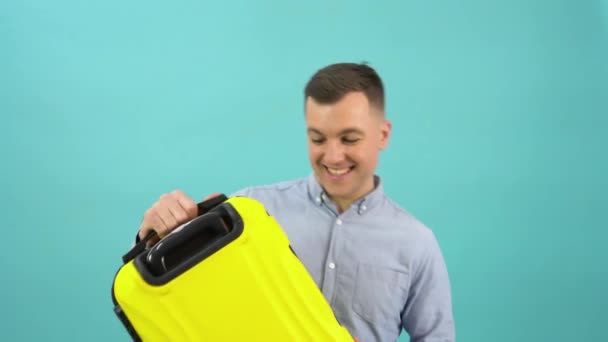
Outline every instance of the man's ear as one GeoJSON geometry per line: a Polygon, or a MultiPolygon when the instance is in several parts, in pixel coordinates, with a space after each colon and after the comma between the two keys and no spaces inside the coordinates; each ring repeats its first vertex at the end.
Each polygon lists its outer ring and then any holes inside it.
{"type": "Polygon", "coordinates": [[[392,127],[392,123],[388,120],[384,119],[380,127],[381,132],[381,136],[379,148],[381,150],[385,149],[388,145],[392,127]]]}

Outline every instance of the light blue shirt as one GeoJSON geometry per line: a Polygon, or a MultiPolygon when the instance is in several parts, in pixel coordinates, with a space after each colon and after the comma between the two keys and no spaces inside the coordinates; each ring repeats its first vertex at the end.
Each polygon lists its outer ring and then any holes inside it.
{"type": "Polygon", "coordinates": [[[439,245],[432,231],[386,196],[379,177],[375,177],[376,189],[351,205],[348,209],[339,215],[334,203],[328,198],[314,176],[273,184],[246,188],[231,195],[243,195],[259,200],[286,232],[294,251],[307,269],[331,306],[339,322],[348,329],[352,336],[363,342],[392,342],[397,340],[404,328],[414,342],[455,342],[455,329],[452,308],[450,283],[446,266],[439,245]]]}

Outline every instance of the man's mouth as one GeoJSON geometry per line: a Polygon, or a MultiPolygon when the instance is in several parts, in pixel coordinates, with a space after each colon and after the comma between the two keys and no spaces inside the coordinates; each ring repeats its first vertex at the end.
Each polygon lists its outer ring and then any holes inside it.
{"type": "Polygon", "coordinates": [[[342,176],[350,172],[354,167],[354,166],[343,168],[334,168],[328,167],[324,165],[325,169],[327,170],[330,175],[335,176],[342,176]]]}

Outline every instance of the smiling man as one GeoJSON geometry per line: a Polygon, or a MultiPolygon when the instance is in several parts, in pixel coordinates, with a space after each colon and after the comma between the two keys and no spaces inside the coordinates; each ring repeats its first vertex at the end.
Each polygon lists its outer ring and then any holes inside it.
{"type": "Polygon", "coordinates": [[[374,174],[378,161],[378,152],[386,147],[391,127],[390,122],[384,119],[383,113],[376,106],[372,106],[365,93],[359,91],[336,95],[342,95],[339,100],[333,97],[322,98],[315,98],[313,94],[331,86],[327,80],[321,80],[320,84],[312,83],[306,91],[312,95],[307,95],[306,106],[306,122],[308,127],[309,143],[309,158],[318,180],[337,205],[341,212],[348,208],[352,202],[372,191],[374,187],[374,174]]]}
{"type": "MultiPolygon", "coordinates": [[[[305,178],[246,188],[233,194],[255,198],[264,204],[268,212],[275,217],[287,234],[294,250],[309,272],[333,309],[337,319],[361,342],[395,341],[405,328],[413,342],[455,342],[450,283],[446,266],[438,243],[433,232],[385,194],[380,176],[376,174],[380,152],[387,147],[391,131],[391,123],[384,117],[384,85],[375,70],[365,64],[339,63],[327,66],[317,71],[306,85],[304,95],[309,157],[313,173],[305,178]]],[[[151,229],[163,236],[196,216],[196,203],[180,190],[165,195],[145,213],[138,236],[145,236],[151,229]]]]}

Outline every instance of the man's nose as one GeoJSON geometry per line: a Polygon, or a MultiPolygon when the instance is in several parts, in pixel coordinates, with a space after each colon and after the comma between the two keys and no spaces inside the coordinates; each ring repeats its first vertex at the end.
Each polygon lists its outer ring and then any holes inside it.
{"type": "Polygon", "coordinates": [[[342,145],[338,143],[328,143],[324,152],[324,159],[325,163],[330,164],[337,164],[343,161],[344,159],[344,149],[342,145]]]}

